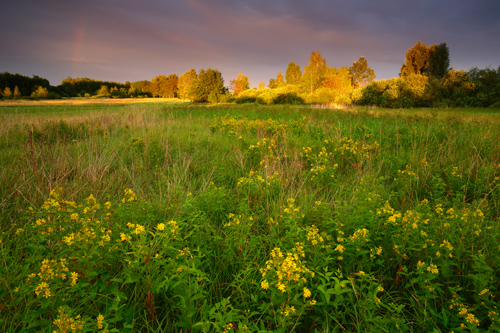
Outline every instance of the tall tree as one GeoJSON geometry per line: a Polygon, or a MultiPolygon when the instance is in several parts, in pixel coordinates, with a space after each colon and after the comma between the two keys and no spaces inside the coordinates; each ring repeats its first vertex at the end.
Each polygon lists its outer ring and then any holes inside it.
{"type": "Polygon", "coordinates": [[[329,89],[336,91],[339,93],[346,93],[352,90],[350,70],[344,66],[337,70],[335,67],[330,67],[322,82],[322,86],[329,89]]]}
{"type": "Polygon", "coordinates": [[[408,49],[405,54],[405,62],[401,68],[401,76],[407,76],[411,74],[421,74],[425,73],[429,65],[429,54],[428,47],[423,43],[419,40],[416,45],[413,46],[408,49]]]}
{"type": "Polygon", "coordinates": [[[17,99],[21,97],[21,93],[17,85],[16,85],[14,89],[14,98],[17,99]]]}
{"type": "Polygon", "coordinates": [[[302,72],[300,66],[301,65],[297,65],[293,62],[289,62],[285,75],[287,85],[288,84],[293,84],[295,85],[300,83],[300,80],[302,76],[302,72]]]}
{"type": "Polygon", "coordinates": [[[102,85],[100,89],[97,92],[98,95],[109,96],[110,94],[109,89],[107,85],[102,85]]]}
{"type": "Polygon", "coordinates": [[[192,92],[193,96],[193,100],[196,102],[218,101],[220,97],[224,92],[223,78],[222,77],[221,72],[210,68],[206,70],[202,69],[198,72],[198,76],[192,92]]]}
{"type": "Polygon", "coordinates": [[[449,50],[446,43],[442,43],[438,45],[432,45],[429,49],[429,63],[427,71],[429,75],[440,79],[444,77],[448,72],[450,68],[449,50]]]}
{"type": "Polygon", "coordinates": [[[150,88],[152,93],[153,97],[157,97],[155,96],[161,97],[163,96],[164,86],[166,84],[167,78],[165,75],[158,75],[152,79],[150,88]]]}
{"type": "Polygon", "coordinates": [[[243,75],[240,71],[238,75],[235,80],[230,81],[231,89],[232,93],[236,95],[240,94],[242,92],[245,90],[249,89],[250,86],[248,76],[243,75]]]}
{"type": "Polygon", "coordinates": [[[186,72],[180,76],[178,84],[179,96],[180,98],[185,99],[192,99],[191,92],[195,83],[197,78],[197,74],[195,69],[193,67],[192,69],[186,72]]]}
{"type": "Polygon", "coordinates": [[[444,77],[449,70],[449,50],[445,42],[438,45],[434,44],[430,46],[427,46],[419,40],[416,45],[407,50],[406,53],[405,62],[401,68],[401,76],[408,76],[412,74],[425,74],[440,79],[444,77]]]}
{"type": "Polygon", "coordinates": [[[175,74],[170,74],[167,78],[163,88],[163,97],[172,98],[177,97],[178,95],[178,83],[179,77],[174,73],[175,74]]]}
{"type": "Polygon", "coordinates": [[[312,52],[309,60],[309,64],[304,67],[304,73],[301,82],[304,90],[311,93],[320,87],[325,74],[327,73],[328,68],[326,64],[326,60],[322,56],[319,50],[312,52]]]}
{"type": "Polygon", "coordinates": [[[368,66],[367,60],[362,55],[358,60],[354,62],[349,68],[350,76],[352,80],[353,87],[356,88],[363,87],[368,84],[372,82],[376,76],[374,70],[368,66]]]}
{"type": "Polygon", "coordinates": [[[277,86],[283,85],[285,82],[284,78],[281,72],[278,72],[277,74],[276,81],[275,81],[277,86]]]}
{"type": "Polygon", "coordinates": [[[3,92],[3,94],[4,98],[8,99],[12,98],[12,92],[10,88],[11,87],[6,87],[3,92]]]}

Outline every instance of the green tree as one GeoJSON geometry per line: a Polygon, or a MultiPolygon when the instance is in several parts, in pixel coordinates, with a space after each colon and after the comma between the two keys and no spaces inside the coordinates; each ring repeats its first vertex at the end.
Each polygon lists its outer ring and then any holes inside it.
{"type": "Polygon", "coordinates": [[[193,85],[195,84],[197,79],[197,75],[196,71],[193,67],[192,69],[186,72],[180,76],[178,83],[178,93],[180,98],[184,99],[188,99],[192,100],[193,99],[191,93],[193,89],[193,85]]]}
{"type": "Polygon", "coordinates": [[[12,92],[10,88],[11,87],[6,87],[3,92],[3,96],[5,99],[9,99],[12,98],[12,92]]]}
{"type": "Polygon", "coordinates": [[[309,64],[304,67],[304,73],[302,77],[301,83],[304,91],[312,93],[321,86],[321,82],[323,81],[324,77],[328,70],[328,66],[326,64],[326,60],[322,56],[319,50],[312,52],[309,60],[309,64]]]}
{"type": "Polygon", "coordinates": [[[449,50],[446,43],[442,43],[438,45],[432,45],[429,49],[429,62],[427,71],[429,75],[435,77],[439,79],[443,78],[448,72],[450,68],[449,50]]]}
{"type": "Polygon", "coordinates": [[[300,80],[302,76],[302,72],[300,66],[301,65],[297,65],[293,62],[289,62],[285,75],[287,84],[293,84],[295,85],[300,83],[300,80]]]}
{"type": "Polygon", "coordinates": [[[352,80],[353,87],[356,88],[363,87],[372,82],[373,82],[376,76],[374,70],[368,66],[367,60],[362,56],[349,67],[350,76],[352,80]]]}
{"type": "Polygon", "coordinates": [[[244,91],[245,90],[249,89],[250,86],[248,77],[244,75],[240,72],[235,80],[230,81],[231,86],[231,90],[233,94],[237,95],[244,91]]]}
{"type": "Polygon", "coordinates": [[[194,102],[208,102],[206,101],[214,102],[218,101],[221,95],[224,94],[224,90],[223,79],[220,71],[209,68],[208,70],[201,69],[198,73],[196,82],[193,86],[192,94],[194,102]]]}

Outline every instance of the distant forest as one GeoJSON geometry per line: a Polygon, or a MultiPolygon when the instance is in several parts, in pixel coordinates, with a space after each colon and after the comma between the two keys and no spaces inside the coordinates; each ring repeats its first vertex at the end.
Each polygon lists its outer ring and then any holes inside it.
{"type": "Polygon", "coordinates": [[[329,67],[319,50],[312,52],[308,64],[302,68],[293,62],[289,63],[284,74],[280,71],[266,83],[262,82],[258,84],[258,88],[250,89],[248,77],[241,73],[226,88],[221,73],[215,69],[190,70],[179,76],[175,74],[157,76],[151,80],[121,83],[95,80],[87,78],[66,78],[57,86],[51,86],[48,80],[35,75],[31,78],[17,74],[4,73],[0,74],[0,99],[56,99],[76,97],[85,98],[139,98],[148,97],[189,99],[194,102],[226,102],[268,104],[314,104],[369,105],[394,108],[429,107],[489,107],[500,108],[500,65],[497,69],[487,68],[483,69],[473,68],[467,71],[450,68],[449,51],[446,43],[427,45],[419,41],[407,50],[398,77],[385,80],[375,80],[376,74],[363,56],[354,61],[350,67],[329,67]]]}

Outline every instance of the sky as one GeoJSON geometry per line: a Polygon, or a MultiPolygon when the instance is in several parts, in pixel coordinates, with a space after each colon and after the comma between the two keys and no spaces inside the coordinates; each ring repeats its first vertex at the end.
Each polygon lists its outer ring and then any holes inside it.
{"type": "Polygon", "coordinates": [[[330,67],[348,67],[361,56],[365,57],[379,80],[398,76],[407,50],[420,40],[427,45],[446,43],[449,49],[451,67],[465,70],[500,66],[500,0],[350,0],[163,0],[17,0],[2,3],[0,18],[0,72],[18,73],[27,76],[37,75],[48,79],[52,85],[59,85],[65,77],[86,77],[97,80],[119,82],[149,80],[160,74],[167,75],[174,73],[180,76],[190,69],[218,69],[222,74],[226,87],[241,72],[248,77],[252,88],[262,82],[268,83],[279,71],[284,74],[291,60],[305,69],[312,51],[319,50],[330,67]]]}

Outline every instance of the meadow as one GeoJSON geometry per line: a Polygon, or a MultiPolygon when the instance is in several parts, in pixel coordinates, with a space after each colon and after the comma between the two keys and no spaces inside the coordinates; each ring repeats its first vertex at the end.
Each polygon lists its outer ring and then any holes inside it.
{"type": "Polygon", "coordinates": [[[500,227],[500,111],[489,109],[362,109],[339,110],[304,107],[242,104],[201,105],[161,99],[125,102],[0,103],[0,327],[3,332],[445,332],[500,332],[500,227]]]}

